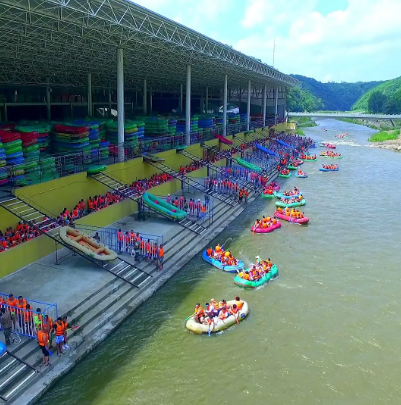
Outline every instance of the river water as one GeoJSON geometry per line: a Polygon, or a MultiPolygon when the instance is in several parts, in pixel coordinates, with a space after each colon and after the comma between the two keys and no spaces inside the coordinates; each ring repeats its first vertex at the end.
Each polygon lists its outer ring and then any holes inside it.
{"type": "Polygon", "coordinates": [[[320,163],[330,161],[321,157],[318,163],[304,163],[303,168],[310,177],[306,179],[279,179],[284,190],[297,185],[306,197],[305,214],[310,217],[310,224],[305,227],[284,222],[282,228],[268,235],[252,235],[249,229],[256,217],[274,212],[274,201],[255,201],[219,238],[220,243],[233,236],[233,242],[228,246],[235,255],[250,263],[256,255],[268,256],[279,265],[280,278],[256,291],[244,291],[233,285],[233,275],[223,273],[205,264],[198,255],[131,317],[108,339],[75,368],[39,401],[40,405],[61,404],[100,405],[117,404],[156,405],[219,404],[288,405],[342,404],[363,405],[399,404],[401,384],[401,324],[399,264],[401,260],[401,224],[399,214],[401,191],[401,178],[399,174],[401,155],[387,150],[366,147],[368,138],[374,130],[333,120],[321,120],[319,126],[304,131],[318,141],[324,140],[338,143],[337,151],[343,154],[339,172],[319,173],[320,163]],[[208,337],[186,333],[183,320],[191,313],[196,302],[205,303],[211,299],[230,299],[238,294],[249,303],[251,312],[247,320],[219,335],[208,337]],[[346,131],[353,136],[349,141],[337,140],[333,135],[346,131]]]}

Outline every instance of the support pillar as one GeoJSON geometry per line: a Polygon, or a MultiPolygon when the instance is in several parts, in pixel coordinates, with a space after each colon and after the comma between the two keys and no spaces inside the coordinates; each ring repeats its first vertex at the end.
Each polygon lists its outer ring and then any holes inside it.
{"type": "Polygon", "coordinates": [[[209,88],[207,87],[206,86],[205,102],[205,109],[207,114],[208,109],[208,105],[209,93],[209,88]]]}
{"type": "Polygon", "coordinates": [[[186,118],[186,145],[190,146],[191,134],[191,65],[187,65],[186,74],[186,110],[185,114],[186,118]]]}
{"type": "Polygon", "coordinates": [[[91,73],[88,73],[87,82],[87,99],[88,115],[90,118],[93,114],[92,101],[92,86],[91,73]]]}
{"type": "Polygon", "coordinates": [[[228,87],[228,81],[227,74],[225,74],[224,77],[223,99],[223,136],[226,137],[227,135],[227,107],[228,87]]]}
{"type": "Polygon", "coordinates": [[[150,90],[149,95],[149,102],[150,114],[152,114],[153,108],[153,94],[152,90],[150,90]]]}
{"type": "Polygon", "coordinates": [[[248,132],[250,129],[250,123],[251,105],[251,82],[249,79],[248,83],[247,100],[247,124],[246,126],[248,132]]]}
{"type": "Polygon", "coordinates": [[[46,98],[47,116],[47,120],[50,121],[51,119],[51,95],[49,83],[48,84],[46,90],[46,98]]]}
{"type": "Polygon", "coordinates": [[[109,112],[109,116],[111,116],[112,100],[111,86],[109,86],[108,95],[108,102],[109,112]]]}
{"type": "Polygon", "coordinates": [[[144,79],[143,84],[143,112],[145,116],[147,113],[147,81],[148,80],[144,79]]]}
{"type": "Polygon", "coordinates": [[[279,89],[278,86],[275,90],[275,121],[274,121],[276,126],[277,123],[278,107],[278,93],[279,89]]]}
{"type": "Polygon", "coordinates": [[[124,142],[124,126],[125,122],[124,99],[124,82],[123,59],[123,51],[120,47],[117,50],[117,106],[118,128],[118,153],[119,161],[122,162],[124,161],[124,150],[123,146],[124,142]]]}
{"type": "Polygon", "coordinates": [[[183,84],[181,84],[180,87],[180,91],[179,106],[179,110],[181,114],[183,111],[183,84]]]}
{"type": "Polygon", "coordinates": [[[263,122],[263,126],[267,125],[266,124],[266,110],[267,104],[266,106],[267,100],[267,84],[264,84],[263,91],[262,109],[263,122]]]}

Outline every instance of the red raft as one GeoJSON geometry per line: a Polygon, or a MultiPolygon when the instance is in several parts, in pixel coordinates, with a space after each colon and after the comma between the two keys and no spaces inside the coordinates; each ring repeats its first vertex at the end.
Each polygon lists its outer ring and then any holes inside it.
{"type": "Polygon", "coordinates": [[[309,218],[307,217],[299,218],[295,218],[290,216],[284,215],[284,214],[277,211],[274,214],[275,217],[282,219],[288,222],[296,223],[301,224],[306,224],[309,222],[309,218]]]}

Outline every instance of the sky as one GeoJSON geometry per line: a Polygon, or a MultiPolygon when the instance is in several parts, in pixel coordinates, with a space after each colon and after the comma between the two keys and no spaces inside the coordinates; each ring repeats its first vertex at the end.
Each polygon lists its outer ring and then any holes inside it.
{"type": "Polygon", "coordinates": [[[257,58],[268,64],[273,66],[273,51],[275,42],[274,67],[287,74],[300,74],[325,82],[389,80],[401,75],[401,0],[135,0],[136,3],[234,48],[246,54],[257,58]]]}

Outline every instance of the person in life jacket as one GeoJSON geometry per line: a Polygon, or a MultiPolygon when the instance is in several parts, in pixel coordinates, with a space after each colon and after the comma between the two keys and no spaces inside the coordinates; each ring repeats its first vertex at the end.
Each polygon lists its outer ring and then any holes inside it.
{"type": "Polygon", "coordinates": [[[53,326],[53,329],[55,333],[55,341],[57,349],[58,356],[60,356],[64,353],[62,349],[62,347],[64,343],[64,325],[63,321],[61,317],[59,317],[56,322],[53,326]]]}
{"type": "Polygon", "coordinates": [[[37,334],[37,338],[39,346],[42,352],[43,358],[43,365],[45,366],[49,366],[49,350],[48,343],[49,339],[49,335],[42,327],[38,330],[37,334]]]}
{"type": "Polygon", "coordinates": [[[44,317],[41,312],[42,312],[40,308],[37,308],[36,311],[33,316],[33,319],[36,332],[43,328],[44,326],[44,317]]]}
{"type": "Polygon", "coordinates": [[[195,321],[199,323],[203,323],[205,315],[204,309],[201,307],[200,303],[197,303],[195,307],[194,316],[195,321]]]}

